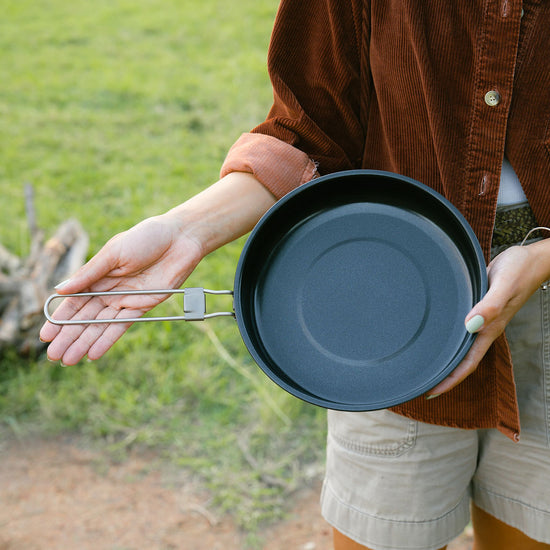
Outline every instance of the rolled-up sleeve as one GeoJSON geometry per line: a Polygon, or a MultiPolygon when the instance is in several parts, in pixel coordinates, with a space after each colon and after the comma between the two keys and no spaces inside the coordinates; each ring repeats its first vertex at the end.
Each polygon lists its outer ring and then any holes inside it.
{"type": "Polygon", "coordinates": [[[265,121],[248,133],[242,135],[230,150],[221,170],[222,176],[234,170],[252,173],[278,198],[294,188],[320,174],[355,168],[361,166],[364,144],[364,130],[361,123],[361,23],[362,3],[358,0],[343,2],[336,0],[282,0],[275,23],[268,56],[268,69],[274,93],[274,102],[265,121]]]}
{"type": "Polygon", "coordinates": [[[295,188],[309,181],[318,175],[316,165],[305,153],[281,140],[264,134],[254,133],[246,133],[241,136],[231,148],[221,169],[221,177],[233,172],[245,172],[252,173],[276,198],[280,198],[295,188]]]}

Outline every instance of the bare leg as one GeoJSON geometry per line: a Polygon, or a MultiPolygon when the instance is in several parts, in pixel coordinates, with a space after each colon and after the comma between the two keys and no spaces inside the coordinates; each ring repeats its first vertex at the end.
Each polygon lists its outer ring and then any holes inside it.
{"type": "MultiPolygon", "coordinates": [[[[333,531],[334,546],[334,550],[369,550],[368,547],[359,544],[350,539],[335,529],[333,531]]],[[[445,550],[446,546],[440,549],[441,550],[445,550]]]]}
{"type": "Polygon", "coordinates": [[[472,521],[474,529],[474,550],[550,550],[550,545],[533,540],[517,529],[512,527],[477,507],[478,506],[472,505],[472,521]]]}

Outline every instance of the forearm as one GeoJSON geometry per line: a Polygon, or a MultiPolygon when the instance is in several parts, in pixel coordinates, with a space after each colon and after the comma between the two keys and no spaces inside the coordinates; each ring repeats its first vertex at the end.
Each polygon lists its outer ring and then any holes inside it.
{"type": "Polygon", "coordinates": [[[276,201],[275,197],[251,174],[243,172],[232,172],[197,195],[166,213],[166,217],[178,225],[181,231],[198,244],[204,256],[223,245],[245,234],[252,229],[261,217],[276,201]]]}

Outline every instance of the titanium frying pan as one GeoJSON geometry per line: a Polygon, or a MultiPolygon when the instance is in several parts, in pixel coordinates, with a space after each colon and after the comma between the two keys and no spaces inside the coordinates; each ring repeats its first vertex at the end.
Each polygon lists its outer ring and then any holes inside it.
{"type": "MultiPolygon", "coordinates": [[[[330,409],[361,411],[391,407],[421,395],[445,378],[461,362],[476,336],[466,332],[463,318],[485,293],[487,285],[486,268],[481,248],[470,226],[455,207],[435,191],[414,180],[387,172],[355,170],[326,175],[301,186],[278,201],[260,220],[248,238],[239,259],[234,282],[233,299],[234,312],[206,314],[204,293],[213,292],[202,289],[152,290],[147,293],[184,293],[184,315],[180,317],[103,320],[99,322],[119,322],[161,320],[199,320],[218,315],[234,315],[244,343],[260,368],[283,389],[305,401],[330,409]]],[[[60,321],[50,318],[48,304],[60,295],[53,295],[47,301],[44,313],[55,324],[86,324],[97,320],[60,321]]]]}

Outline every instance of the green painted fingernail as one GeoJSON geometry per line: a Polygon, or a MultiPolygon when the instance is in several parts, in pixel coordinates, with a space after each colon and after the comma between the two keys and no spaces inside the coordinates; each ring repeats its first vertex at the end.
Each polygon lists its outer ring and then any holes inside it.
{"type": "Polygon", "coordinates": [[[434,394],[427,396],[426,399],[429,400],[439,397],[442,394],[434,394]]]}
{"type": "Polygon", "coordinates": [[[470,333],[475,333],[479,331],[483,326],[485,322],[484,318],[480,315],[476,315],[470,319],[466,324],[465,326],[466,330],[470,333]]]}

